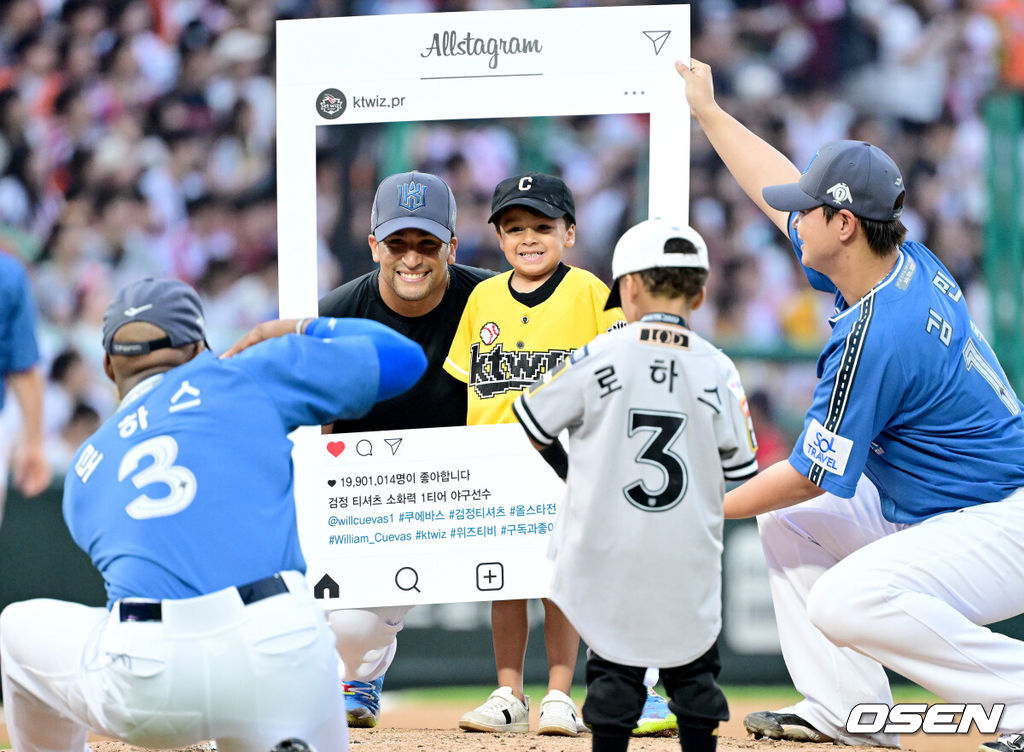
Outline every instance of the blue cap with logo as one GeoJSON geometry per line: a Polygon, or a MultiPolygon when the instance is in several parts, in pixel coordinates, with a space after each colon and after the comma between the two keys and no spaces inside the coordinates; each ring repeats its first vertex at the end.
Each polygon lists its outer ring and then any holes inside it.
{"type": "Polygon", "coordinates": [[[763,198],[772,208],[787,212],[807,210],[823,205],[848,210],[856,216],[878,221],[893,221],[902,214],[905,188],[900,170],[892,159],[882,150],[866,142],[846,140],[828,142],[821,147],[798,182],[765,187],[762,191],[763,198]]]}
{"type": "Polygon", "coordinates": [[[408,228],[420,229],[433,235],[447,244],[455,234],[456,218],[456,202],[450,187],[440,178],[431,174],[413,171],[389,176],[380,183],[375,196],[371,213],[371,232],[379,241],[392,234],[408,228]]]}
{"type": "Polygon", "coordinates": [[[133,356],[143,355],[157,349],[181,346],[200,341],[205,341],[205,325],[199,296],[191,286],[178,280],[146,278],[127,285],[120,290],[108,306],[104,315],[102,330],[104,351],[111,354],[133,356]],[[163,330],[167,336],[156,340],[137,342],[114,342],[115,333],[124,325],[136,321],[147,322],[163,330]]]}

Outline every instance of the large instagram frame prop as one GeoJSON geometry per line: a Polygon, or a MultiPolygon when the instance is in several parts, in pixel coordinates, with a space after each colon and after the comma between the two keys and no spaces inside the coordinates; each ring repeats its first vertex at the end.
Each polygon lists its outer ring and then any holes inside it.
{"type": "MultiPolygon", "coordinates": [[[[689,59],[689,9],[688,5],[391,15],[286,21],[277,23],[278,219],[280,314],[285,318],[317,315],[316,132],[319,126],[389,122],[632,113],[650,113],[649,215],[686,218],[689,192],[689,113],[673,61],[689,59]]],[[[528,443],[518,424],[321,436],[315,427],[293,433],[299,530],[312,587],[327,608],[379,606],[540,597],[546,595],[552,566],[545,554],[565,487],[528,443]]]]}

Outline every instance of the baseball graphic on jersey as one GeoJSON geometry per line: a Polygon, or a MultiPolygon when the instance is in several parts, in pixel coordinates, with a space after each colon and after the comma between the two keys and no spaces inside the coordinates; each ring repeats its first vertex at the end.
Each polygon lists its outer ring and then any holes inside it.
{"type": "Polygon", "coordinates": [[[488,322],[480,329],[480,340],[486,345],[491,345],[497,338],[500,332],[499,328],[495,322],[488,322]]]}

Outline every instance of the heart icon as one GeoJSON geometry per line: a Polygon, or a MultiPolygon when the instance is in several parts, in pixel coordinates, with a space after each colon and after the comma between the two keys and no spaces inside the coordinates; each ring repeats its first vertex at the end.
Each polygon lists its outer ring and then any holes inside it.
{"type": "Polygon", "coordinates": [[[332,479],[330,480],[328,480],[327,483],[330,487],[334,487],[336,483],[336,480],[332,479]]]}
{"type": "Polygon", "coordinates": [[[341,441],[335,441],[327,443],[327,450],[332,456],[337,457],[345,450],[345,443],[341,441]]]}

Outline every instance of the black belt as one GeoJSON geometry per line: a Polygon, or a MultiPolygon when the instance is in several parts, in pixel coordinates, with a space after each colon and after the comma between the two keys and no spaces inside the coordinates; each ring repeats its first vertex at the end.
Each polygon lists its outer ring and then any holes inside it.
{"type": "MultiPolygon", "coordinates": [[[[235,586],[242,602],[246,606],[272,596],[289,592],[287,585],[278,573],[244,585],[235,586]]],[[[162,603],[158,601],[129,601],[121,600],[119,604],[119,621],[124,622],[162,622],[162,603]]]]}

